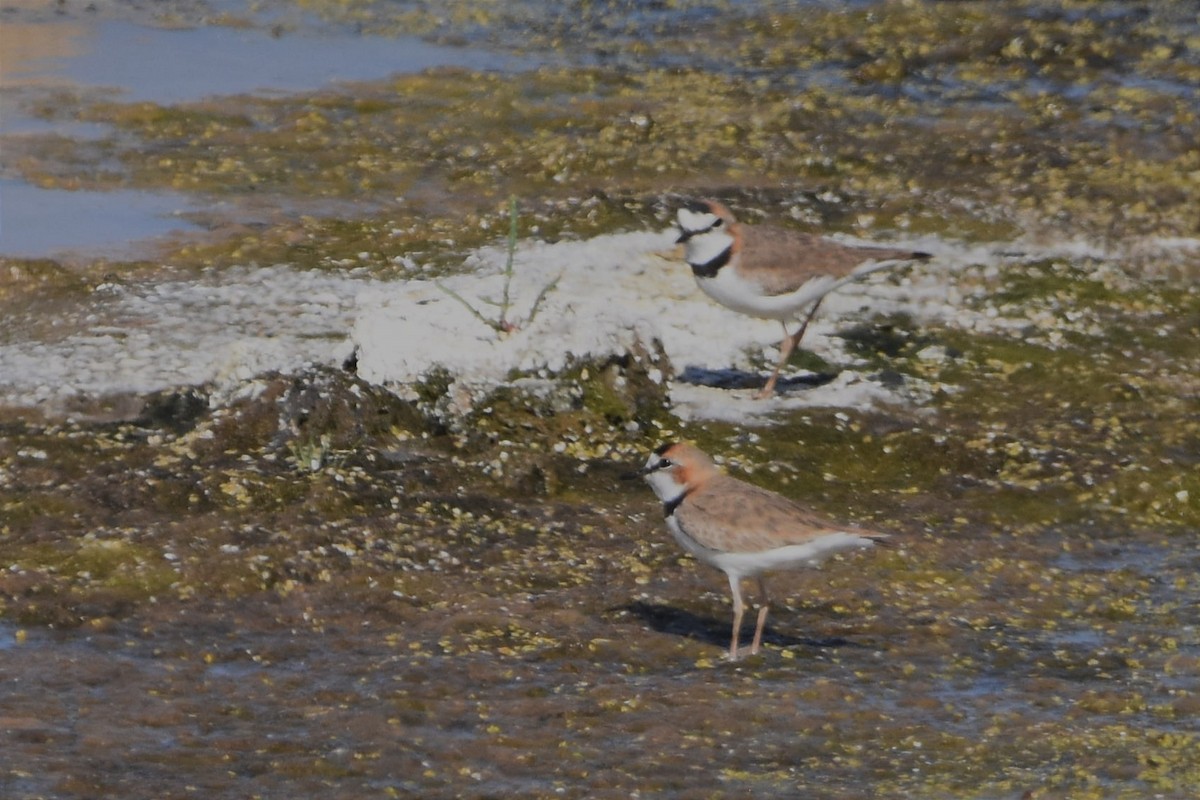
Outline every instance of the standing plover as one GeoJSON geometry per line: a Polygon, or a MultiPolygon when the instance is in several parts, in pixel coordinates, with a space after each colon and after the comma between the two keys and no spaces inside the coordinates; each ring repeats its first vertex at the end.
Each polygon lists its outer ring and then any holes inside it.
{"type": "Polygon", "coordinates": [[[875,545],[887,538],[884,534],[829,520],[779,494],[732,477],[722,472],[709,456],[691,444],[671,443],[658,448],[636,475],[644,478],[662,501],[668,529],[683,548],[698,559],[727,573],[733,599],[734,615],[729,657],[735,660],[744,653],[758,653],[770,602],[762,573],[774,570],[816,566],[836,552],[875,545]],[[755,577],[760,595],[760,608],[751,647],[738,649],[739,635],[744,609],[740,580],[755,577]]]}
{"type": "Polygon", "coordinates": [[[745,315],[779,320],[785,329],[779,362],[758,397],[767,398],[773,393],[781,370],[802,337],[825,296],[836,288],[878,270],[893,267],[908,261],[929,259],[930,254],[901,249],[850,246],[817,236],[769,226],[738,223],[728,208],[713,200],[690,202],[677,212],[678,242],[686,244],[686,259],[700,288],[717,302],[745,315]],[[795,334],[788,334],[787,321],[798,319],[805,308],[809,311],[795,334]]]}

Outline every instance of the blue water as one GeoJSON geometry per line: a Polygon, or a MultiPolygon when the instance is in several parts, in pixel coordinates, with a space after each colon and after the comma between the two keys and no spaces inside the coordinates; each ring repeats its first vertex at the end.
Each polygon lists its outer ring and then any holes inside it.
{"type": "Polygon", "coordinates": [[[17,629],[12,626],[5,624],[0,624],[0,652],[6,651],[12,648],[18,644],[16,633],[17,629]]]}
{"type": "MultiPolygon", "coordinates": [[[[275,34],[259,28],[205,27],[181,30],[146,27],[123,21],[100,21],[84,28],[77,24],[58,26],[71,55],[39,57],[5,65],[4,87],[0,91],[0,136],[60,135],[80,139],[99,139],[111,132],[107,126],[46,118],[33,112],[38,105],[53,105],[54,91],[102,94],[120,102],[186,103],[214,96],[287,93],[320,89],[339,82],[380,79],[391,75],[447,66],[484,70],[513,70],[531,65],[527,60],[476,49],[430,44],[414,37],[384,38],[333,30],[275,34]]],[[[195,208],[187,197],[168,193],[47,190],[31,186],[8,172],[0,174],[0,256],[43,257],[78,251],[115,257],[131,250],[121,246],[196,228],[179,214],[195,208]]]]}
{"type": "Polygon", "coordinates": [[[194,208],[189,199],[181,195],[130,190],[104,191],[71,191],[42,189],[18,180],[0,179],[0,255],[32,258],[85,250],[91,255],[121,255],[130,241],[147,239],[198,228],[179,215],[194,208]]]}
{"type": "Polygon", "coordinates": [[[456,66],[487,70],[513,68],[518,60],[477,50],[433,45],[415,38],[394,39],[343,34],[296,34],[274,37],[260,30],[211,27],[187,31],[150,30],[126,24],[109,24],[98,29],[95,49],[67,66],[66,76],[79,83],[122,87],[122,99],[175,103],[209,96],[255,92],[290,92],[324,86],[334,82],[374,79],[397,73],[410,73],[437,66],[456,66]]]}
{"type": "Polygon", "coordinates": [[[80,54],[74,56],[45,58],[22,65],[15,77],[25,80],[63,79],[80,88],[115,88],[115,99],[125,102],[148,101],[166,105],[197,100],[210,96],[249,93],[284,93],[321,88],[335,82],[377,79],[393,74],[417,72],[431,67],[452,66],[483,70],[517,69],[527,64],[521,59],[471,48],[434,45],[414,37],[388,38],[333,31],[286,33],[277,37],[262,29],[213,26],[183,30],[150,28],[126,22],[105,21],[90,28],[73,42],[80,54]]]}

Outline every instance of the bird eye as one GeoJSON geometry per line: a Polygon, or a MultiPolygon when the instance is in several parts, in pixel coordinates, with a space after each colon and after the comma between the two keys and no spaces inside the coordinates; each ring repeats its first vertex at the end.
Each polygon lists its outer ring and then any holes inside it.
{"type": "Polygon", "coordinates": [[[722,219],[718,218],[713,224],[712,227],[715,228],[721,227],[723,223],[722,219]]]}
{"type": "Polygon", "coordinates": [[[658,468],[661,469],[669,468],[675,465],[673,463],[670,459],[662,458],[658,464],[658,468]]]}

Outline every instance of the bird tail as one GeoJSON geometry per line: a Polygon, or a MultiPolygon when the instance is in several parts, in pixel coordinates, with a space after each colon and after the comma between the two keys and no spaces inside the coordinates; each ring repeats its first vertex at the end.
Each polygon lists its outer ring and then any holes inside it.
{"type": "Polygon", "coordinates": [[[876,259],[865,262],[854,269],[850,274],[851,279],[857,279],[881,270],[890,269],[913,262],[922,262],[931,259],[933,254],[918,251],[880,250],[876,259]]]}

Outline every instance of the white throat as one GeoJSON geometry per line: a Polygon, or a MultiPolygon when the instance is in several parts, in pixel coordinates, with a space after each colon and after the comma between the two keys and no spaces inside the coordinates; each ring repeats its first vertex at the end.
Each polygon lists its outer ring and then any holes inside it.
{"type": "Polygon", "coordinates": [[[686,240],[686,261],[692,266],[702,266],[710,263],[719,257],[732,246],[734,241],[733,237],[723,230],[716,229],[695,235],[686,240]]]}
{"type": "Polygon", "coordinates": [[[719,220],[718,216],[708,211],[693,211],[687,208],[681,208],[677,213],[677,221],[681,230],[688,233],[693,233],[703,231],[713,227],[719,220]]]}
{"type": "Polygon", "coordinates": [[[677,482],[667,470],[659,470],[645,475],[645,479],[655,493],[664,504],[669,504],[681,498],[687,491],[687,487],[677,482]]]}

